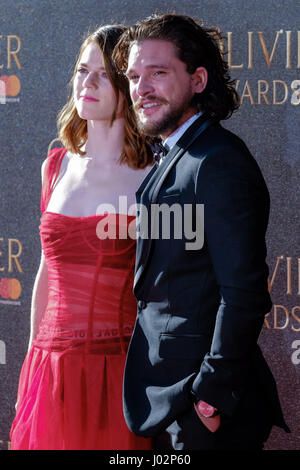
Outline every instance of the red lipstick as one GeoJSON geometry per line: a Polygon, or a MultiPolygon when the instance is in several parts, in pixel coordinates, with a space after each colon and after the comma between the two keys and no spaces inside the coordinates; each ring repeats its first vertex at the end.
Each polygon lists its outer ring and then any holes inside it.
{"type": "Polygon", "coordinates": [[[99,102],[99,100],[89,95],[82,95],[79,97],[83,99],[83,101],[92,102],[99,102]]]}

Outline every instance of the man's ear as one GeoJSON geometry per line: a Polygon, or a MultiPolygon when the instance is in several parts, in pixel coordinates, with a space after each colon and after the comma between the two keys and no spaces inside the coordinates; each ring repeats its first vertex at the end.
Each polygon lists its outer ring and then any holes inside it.
{"type": "Polygon", "coordinates": [[[202,93],[206,87],[208,79],[208,74],[206,68],[202,67],[198,67],[192,75],[192,82],[193,92],[196,93],[202,93]]]}

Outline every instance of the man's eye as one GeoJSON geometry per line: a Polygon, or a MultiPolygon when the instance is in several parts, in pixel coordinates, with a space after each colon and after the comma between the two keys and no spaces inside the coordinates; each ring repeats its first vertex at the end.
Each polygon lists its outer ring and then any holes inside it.
{"type": "Polygon", "coordinates": [[[166,73],[167,72],[163,71],[157,70],[159,71],[156,71],[152,74],[155,76],[157,76],[162,75],[166,73]]]}

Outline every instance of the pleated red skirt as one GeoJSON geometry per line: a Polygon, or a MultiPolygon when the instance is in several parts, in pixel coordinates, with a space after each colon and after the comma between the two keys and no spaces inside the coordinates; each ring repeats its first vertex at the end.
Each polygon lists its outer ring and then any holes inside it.
{"type": "Polygon", "coordinates": [[[11,430],[12,450],[108,450],[151,449],[151,440],[136,436],[129,431],[123,418],[122,403],[122,380],[125,360],[125,356],[115,355],[108,356],[93,354],[83,354],[79,352],[50,352],[34,346],[25,359],[21,373],[18,400],[17,413],[11,430]]]}

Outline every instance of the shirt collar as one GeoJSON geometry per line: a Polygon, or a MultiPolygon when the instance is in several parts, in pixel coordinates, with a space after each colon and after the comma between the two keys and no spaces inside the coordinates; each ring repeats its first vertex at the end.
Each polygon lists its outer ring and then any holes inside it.
{"type": "Polygon", "coordinates": [[[195,120],[203,114],[204,113],[200,112],[194,115],[186,121],[163,141],[163,145],[164,145],[169,149],[171,149],[190,126],[195,120]]]}

